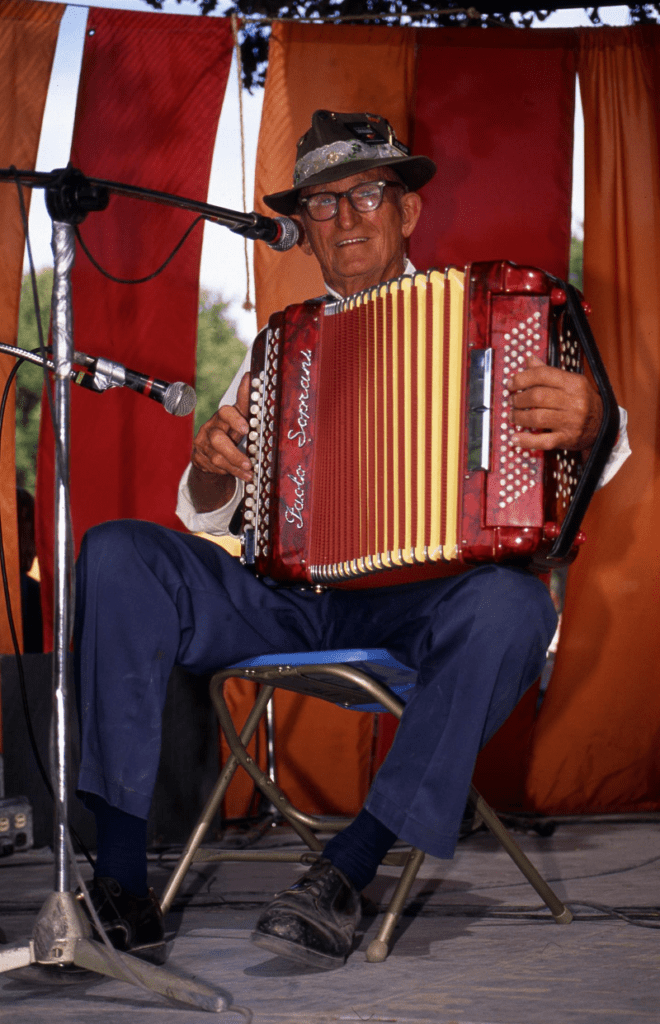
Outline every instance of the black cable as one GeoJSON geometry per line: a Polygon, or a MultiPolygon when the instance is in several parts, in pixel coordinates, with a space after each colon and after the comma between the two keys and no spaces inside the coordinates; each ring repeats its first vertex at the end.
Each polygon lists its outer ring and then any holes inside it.
{"type": "MultiPolygon", "coordinates": [[[[660,923],[653,923],[632,918],[628,912],[628,914],[613,907],[592,902],[578,901],[571,901],[567,904],[571,909],[574,907],[585,907],[596,910],[603,914],[613,916],[622,920],[626,923],[638,927],[643,927],[653,929],[660,929],[660,923]]],[[[629,912],[630,910],[649,911],[642,916],[644,916],[660,918],[660,908],[627,908],[629,912]]]]}
{"type": "Polygon", "coordinates": [[[152,273],[141,278],[135,279],[125,279],[117,277],[111,274],[102,267],[93,256],[87,247],[81,236],[78,226],[74,226],[76,237],[83,251],[94,267],[106,278],[116,283],[130,285],[142,284],[153,279],[161,273],[171,261],[183,245],[192,231],[198,223],[205,219],[199,215],[190,225],[180,240],[162,264],[152,273]]]}
{"type": "MultiPolygon", "coordinates": [[[[548,883],[566,882],[589,879],[595,879],[625,873],[656,864],[660,861],[660,854],[644,861],[622,867],[609,869],[599,872],[593,872],[586,874],[578,875],[560,876],[545,878],[548,883]]],[[[518,882],[505,883],[507,882],[490,885],[476,885],[472,887],[472,891],[516,888],[529,884],[527,880],[516,881],[518,882]]]]}

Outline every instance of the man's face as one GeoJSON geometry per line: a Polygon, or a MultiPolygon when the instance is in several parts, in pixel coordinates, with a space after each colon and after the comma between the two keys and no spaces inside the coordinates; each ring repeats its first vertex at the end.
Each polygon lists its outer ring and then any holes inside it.
{"type": "MultiPolygon", "coordinates": [[[[346,197],[340,199],[336,216],[329,221],[314,221],[304,209],[301,217],[304,230],[304,240],[301,247],[306,254],[315,255],[320,265],[325,283],[344,297],[400,275],[405,267],[405,241],[413,231],[421,210],[421,198],[415,193],[404,193],[404,189],[387,187],[381,205],[375,211],[364,213],[357,212],[346,197]]],[[[381,180],[396,180],[395,176],[386,166],[362,172],[334,182],[303,189],[301,195],[306,196],[321,192],[343,192],[362,182],[381,180]]]]}

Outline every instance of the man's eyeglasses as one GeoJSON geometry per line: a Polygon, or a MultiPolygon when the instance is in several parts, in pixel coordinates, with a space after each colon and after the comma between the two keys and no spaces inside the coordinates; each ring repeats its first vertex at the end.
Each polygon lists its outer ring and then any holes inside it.
{"type": "Polygon", "coordinates": [[[402,183],[387,180],[360,183],[343,192],[321,192],[308,196],[300,198],[300,204],[305,207],[310,217],[316,221],[325,221],[333,219],[337,213],[340,198],[346,197],[355,211],[362,213],[368,213],[377,210],[382,204],[385,187],[405,187],[402,183]]]}

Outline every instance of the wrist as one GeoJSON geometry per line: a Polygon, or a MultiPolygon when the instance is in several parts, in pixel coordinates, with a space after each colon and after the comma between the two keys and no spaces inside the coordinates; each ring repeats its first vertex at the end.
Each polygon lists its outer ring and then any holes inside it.
{"type": "Polygon", "coordinates": [[[203,513],[215,511],[230,502],[236,493],[237,482],[236,478],[228,474],[219,474],[202,470],[192,464],[188,478],[188,488],[191,500],[196,512],[203,513]]]}

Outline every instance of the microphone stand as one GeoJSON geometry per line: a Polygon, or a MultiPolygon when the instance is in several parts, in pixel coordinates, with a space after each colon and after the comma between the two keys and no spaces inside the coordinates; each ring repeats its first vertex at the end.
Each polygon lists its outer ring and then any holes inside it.
{"type": "Polygon", "coordinates": [[[55,867],[54,890],[47,898],[38,915],[31,940],[27,946],[17,945],[0,950],[0,973],[35,964],[45,965],[54,971],[74,965],[145,988],[166,998],[202,1010],[219,1013],[229,1008],[229,998],[209,986],[115,950],[92,938],[91,926],[72,890],[67,790],[69,734],[66,711],[69,699],[68,671],[71,624],[70,576],[73,559],[68,503],[70,431],[70,374],[74,356],[70,275],[75,253],[75,234],[73,225],[82,221],[88,212],[105,209],[108,200],[107,191],[87,189],[82,205],[73,202],[72,191],[51,186],[46,191],[46,203],[53,222],[52,242],[54,269],[52,327],[55,386],[55,466],[54,624],[52,742],[52,781],[55,798],[54,855],[55,867]]]}

